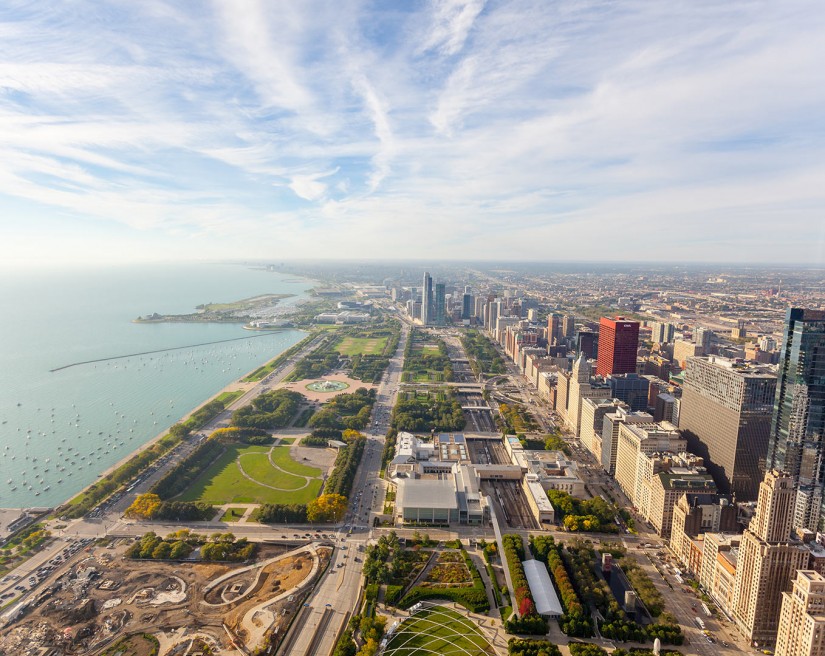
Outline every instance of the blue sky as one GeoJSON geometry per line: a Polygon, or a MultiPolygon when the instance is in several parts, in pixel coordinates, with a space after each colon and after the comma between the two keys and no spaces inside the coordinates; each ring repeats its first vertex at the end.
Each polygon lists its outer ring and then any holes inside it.
{"type": "Polygon", "coordinates": [[[101,0],[30,3],[7,0],[0,7],[0,255],[4,262],[100,262],[141,260],[321,257],[582,260],[825,262],[825,6],[820,0],[673,0],[583,0],[399,2],[232,0],[217,2],[108,2],[101,0]]]}

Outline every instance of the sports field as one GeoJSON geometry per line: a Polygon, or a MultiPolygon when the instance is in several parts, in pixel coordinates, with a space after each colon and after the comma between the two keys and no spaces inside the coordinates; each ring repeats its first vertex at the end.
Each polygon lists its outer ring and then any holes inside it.
{"type": "Polygon", "coordinates": [[[364,355],[382,355],[388,341],[386,337],[367,338],[359,337],[347,337],[342,338],[340,342],[334,349],[342,355],[347,355],[351,356],[359,354],[364,355]]]}
{"type": "Polygon", "coordinates": [[[444,656],[490,656],[496,653],[475,623],[456,612],[444,606],[422,602],[424,608],[405,621],[397,628],[384,653],[387,656],[430,656],[437,654],[444,656]]]}
{"type": "Polygon", "coordinates": [[[183,501],[202,501],[217,505],[232,503],[265,503],[300,504],[307,503],[316,497],[322,483],[320,470],[292,460],[288,445],[271,447],[263,446],[229,445],[225,453],[196,479],[192,486],[176,499],[183,501]]]}

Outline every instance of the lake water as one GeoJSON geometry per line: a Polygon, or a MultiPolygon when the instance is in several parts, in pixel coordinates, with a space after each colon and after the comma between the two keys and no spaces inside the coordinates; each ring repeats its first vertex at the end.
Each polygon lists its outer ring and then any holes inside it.
{"type": "Polygon", "coordinates": [[[144,444],[228,384],[297,343],[306,334],[294,329],[265,334],[243,330],[240,324],[206,324],[186,323],[134,324],[131,320],[140,315],[193,312],[196,304],[233,301],[267,293],[296,295],[280,302],[286,307],[306,298],[313,282],[237,265],[197,264],[176,266],[128,267],[66,271],[35,271],[22,274],[4,273],[0,288],[0,507],[52,506],[63,502],[94,481],[98,474],[144,444]],[[50,369],[76,362],[243,337],[255,338],[81,365],[50,373],[50,369]]]}

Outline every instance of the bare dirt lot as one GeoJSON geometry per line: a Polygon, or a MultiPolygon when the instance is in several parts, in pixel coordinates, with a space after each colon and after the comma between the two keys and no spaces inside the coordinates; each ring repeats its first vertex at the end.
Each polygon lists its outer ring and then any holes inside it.
{"type": "Polygon", "coordinates": [[[261,545],[254,563],[221,564],[123,559],[123,554],[129,542],[123,541],[113,549],[97,546],[84,558],[74,563],[50,586],[39,592],[24,615],[0,631],[0,653],[33,654],[44,648],[67,654],[107,654],[115,646],[126,655],[148,656],[159,642],[159,656],[187,651],[178,647],[182,640],[190,652],[196,646],[208,645],[214,653],[235,651],[228,634],[252,648],[268,640],[274,628],[281,635],[315,579],[329,560],[331,549],[308,547],[299,552],[280,545],[261,545]]]}

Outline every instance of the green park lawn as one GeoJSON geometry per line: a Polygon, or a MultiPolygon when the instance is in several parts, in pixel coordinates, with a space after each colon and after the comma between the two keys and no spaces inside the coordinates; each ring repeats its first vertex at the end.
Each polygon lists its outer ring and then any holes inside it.
{"type": "Polygon", "coordinates": [[[382,355],[387,343],[387,337],[368,338],[347,336],[342,338],[340,343],[336,347],[337,352],[343,355],[353,356],[358,354],[365,355],[382,355]]]}
{"type": "Polygon", "coordinates": [[[245,508],[237,508],[229,507],[226,511],[221,517],[219,521],[224,522],[234,522],[239,520],[245,513],[245,508]]]}
{"type": "Polygon", "coordinates": [[[215,399],[221,402],[226,406],[230,405],[233,402],[242,396],[246,392],[243,390],[237,390],[230,392],[223,392],[215,399]]]}
{"type": "Polygon", "coordinates": [[[495,654],[493,648],[482,635],[474,623],[453,610],[443,606],[438,606],[417,612],[414,616],[406,620],[397,628],[384,653],[387,656],[430,656],[435,653],[444,656],[489,656],[495,654]]]}
{"type": "MultiPolygon", "coordinates": [[[[263,503],[306,504],[317,496],[322,482],[319,478],[313,478],[305,488],[305,479],[272,467],[267,458],[268,446],[229,445],[225,453],[201,474],[190,487],[175,500],[184,501],[201,501],[217,505],[232,503],[263,503]],[[239,455],[244,470],[254,481],[244,476],[238,466],[237,461],[239,455]],[[273,489],[265,485],[283,489],[273,489]]],[[[313,476],[320,476],[320,470],[292,461],[288,454],[288,447],[275,447],[272,460],[284,469],[291,468],[290,472],[313,476]]]]}
{"type": "Polygon", "coordinates": [[[272,451],[271,459],[278,467],[298,476],[303,476],[318,477],[322,473],[320,469],[303,464],[292,459],[290,455],[288,446],[275,446],[272,451]]]}

